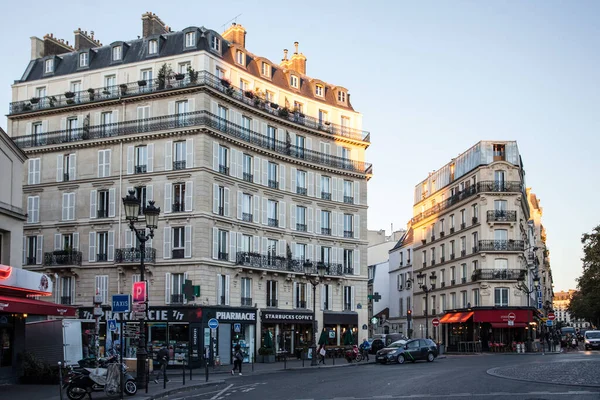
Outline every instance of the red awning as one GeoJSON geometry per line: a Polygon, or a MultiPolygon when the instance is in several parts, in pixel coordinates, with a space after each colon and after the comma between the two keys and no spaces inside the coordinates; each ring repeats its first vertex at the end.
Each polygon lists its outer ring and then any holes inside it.
{"type": "Polygon", "coordinates": [[[470,318],[472,317],[474,313],[472,312],[458,312],[456,313],[448,313],[446,314],[440,319],[440,323],[461,323],[465,322],[470,318]]]}
{"type": "Polygon", "coordinates": [[[474,322],[483,322],[503,324],[503,327],[508,327],[508,321],[512,319],[517,327],[517,323],[527,324],[533,321],[532,311],[523,309],[512,309],[507,309],[476,310],[473,319],[474,322]]]}
{"type": "Polygon", "coordinates": [[[55,315],[59,316],[72,317],[76,316],[76,309],[72,307],[57,304],[28,298],[21,298],[6,296],[0,296],[0,312],[8,312],[21,313],[35,315],[55,315]]]}
{"type": "Polygon", "coordinates": [[[523,328],[527,326],[527,324],[522,322],[515,322],[514,325],[510,326],[509,327],[508,322],[500,323],[492,322],[491,324],[492,328],[523,328]]]}

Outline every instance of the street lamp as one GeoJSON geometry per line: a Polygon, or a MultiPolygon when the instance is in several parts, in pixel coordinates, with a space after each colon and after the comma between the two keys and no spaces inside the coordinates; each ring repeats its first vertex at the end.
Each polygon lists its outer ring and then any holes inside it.
{"type": "Polygon", "coordinates": [[[304,264],[304,272],[305,276],[312,286],[313,290],[313,311],[312,315],[313,323],[313,343],[311,346],[312,355],[311,366],[317,366],[317,357],[316,353],[317,343],[316,334],[317,336],[316,317],[316,288],[325,275],[326,268],[325,263],[321,262],[317,262],[317,275],[314,274],[313,263],[311,263],[309,259],[304,264]]]}
{"type": "MultiPolygon", "coordinates": [[[[532,280],[534,286],[530,289],[525,282],[525,274],[520,275],[517,279],[518,283],[514,287],[527,295],[527,307],[530,307],[531,294],[538,290],[540,283],[540,279],[536,272],[532,280]]],[[[529,342],[528,344],[530,348],[533,339],[533,331],[531,323],[534,321],[530,321],[529,332],[529,342]]]]}
{"type": "MultiPolygon", "coordinates": [[[[140,199],[137,198],[134,190],[129,190],[128,195],[122,199],[125,211],[126,220],[129,222],[129,227],[139,241],[140,261],[140,281],[145,283],[145,268],[144,264],[145,258],[145,245],[146,241],[154,237],[154,231],[157,227],[158,219],[160,212],[160,208],[154,206],[154,201],[149,201],[147,206],[142,209],[145,217],[146,227],[139,229],[135,227],[140,211],[140,199]],[[146,228],[150,231],[146,235],[146,228]]],[[[147,376],[146,372],[147,352],[147,347],[145,335],[145,320],[147,308],[147,299],[146,297],[145,307],[145,311],[142,318],[140,318],[140,332],[137,351],[137,385],[142,389],[146,387],[147,376]]]]}
{"type": "Polygon", "coordinates": [[[426,273],[421,273],[417,274],[417,282],[420,289],[426,294],[425,309],[424,313],[426,321],[426,332],[425,337],[427,338],[429,337],[428,314],[428,294],[432,291],[435,286],[437,278],[435,271],[432,271],[429,277],[430,285],[431,286],[427,286],[426,279],[426,273]]]}

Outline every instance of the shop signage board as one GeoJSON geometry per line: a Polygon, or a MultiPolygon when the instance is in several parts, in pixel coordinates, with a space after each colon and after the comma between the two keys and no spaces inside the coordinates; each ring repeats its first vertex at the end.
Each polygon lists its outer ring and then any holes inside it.
{"type": "MultiPolygon", "coordinates": [[[[145,319],[149,322],[200,322],[202,319],[202,308],[198,307],[170,307],[166,306],[160,307],[151,307],[146,311],[143,310],[148,306],[142,302],[140,314],[145,314],[145,319]]],[[[118,321],[127,321],[136,322],[141,318],[138,316],[134,316],[134,312],[120,313],[115,313],[111,310],[98,307],[97,309],[99,313],[100,319],[103,322],[110,319],[115,319],[118,321]]],[[[94,309],[90,307],[83,307],[78,309],[78,315],[79,319],[89,320],[94,319],[94,309]]],[[[132,308],[137,306],[133,303],[132,308]]]]}
{"type": "Polygon", "coordinates": [[[117,295],[113,295],[112,298],[112,311],[115,312],[129,312],[130,310],[130,303],[131,303],[129,295],[125,295],[119,294],[117,295]]]}
{"type": "Polygon", "coordinates": [[[330,339],[334,339],[336,334],[337,333],[333,330],[330,330],[329,333],[329,337],[330,339]]]}
{"type": "Polygon", "coordinates": [[[234,326],[234,332],[236,333],[240,333],[241,331],[241,324],[239,323],[235,323],[234,326]]]}
{"type": "Polygon", "coordinates": [[[256,321],[256,311],[217,311],[215,314],[215,319],[219,321],[249,321],[253,322],[256,321]]]}
{"type": "Polygon", "coordinates": [[[269,311],[267,312],[262,312],[262,319],[264,323],[265,321],[272,322],[291,322],[289,323],[298,322],[303,322],[301,321],[312,322],[313,320],[312,313],[287,312],[277,311],[275,312],[269,311]]]}

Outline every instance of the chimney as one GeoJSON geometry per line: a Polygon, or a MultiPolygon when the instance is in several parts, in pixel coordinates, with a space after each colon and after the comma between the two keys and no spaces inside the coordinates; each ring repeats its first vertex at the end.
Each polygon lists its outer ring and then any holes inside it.
{"type": "Polygon", "coordinates": [[[169,33],[168,27],[164,23],[157,15],[151,12],[147,12],[142,15],[143,29],[142,35],[144,39],[145,38],[153,35],[169,33]]]}
{"type": "Polygon", "coordinates": [[[294,41],[295,51],[290,60],[290,68],[298,73],[305,75],[306,73],[306,58],[303,54],[298,52],[298,47],[299,43],[294,41]]]}
{"type": "Polygon", "coordinates": [[[62,54],[74,51],[74,48],[69,45],[68,43],[61,39],[54,38],[53,34],[48,34],[43,37],[43,56],[56,55],[62,54]]]}
{"type": "Polygon", "coordinates": [[[288,49],[283,49],[284,55],[281,61],[280,65],[282,68],[289,69],[291,68],[291,60],[288,60],[288,49]]]}
{"type": "Polygon", "coordinates": [[[41,39],[37,37],[33,36],[34,37],[30,37],[31,43],[31,60],[36,60],[34,59],[42,58],[44,55],[44,41],[41,39]]]}
{"type": "Polygon", "coordinates": [[[73,32],[75,37],[74,46],[75,50],[80,50],[92,48],[101,46],[101,43],[93,38],[94,33],[95,32],[91,31],[91,37],[87,31],[83,31],[79,28],[73,32]]]}
{"type": "Polygon", "coordinates": [[[246,32],[245,28],[241,25],[239,25],[234,22],[222,35],[224,39],[230,42],[238,45],[245,49],[245,42],[246,32]]]}

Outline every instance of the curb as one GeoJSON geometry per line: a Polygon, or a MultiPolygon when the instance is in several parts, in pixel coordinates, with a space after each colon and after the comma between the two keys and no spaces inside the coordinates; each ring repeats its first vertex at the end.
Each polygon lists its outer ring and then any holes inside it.
{"type": "Polygon", "coordinates": [[[221,379],[222,380],[217,380],[201,383],[182,386],[178,388],[168,389],[148,396],[146,399],[151,400],[157,400],[165,398],[171,395],[176,394],[183,393],[195,390],[200,388],[214,386],[222,384],[225,384],[225,381],[221,379]]]}
{"type": "Polygon", "coordinates": [[[577,387],[600,388],[600,384],[596,385],[590,384],[581,384],[565,383],[545,380],[533,379],[528,379],[517,377],[511,377],[503,375],[497,371],[506,367],[496,367],[490,369],[486,371],[487,374],[495,377],[510,380],[515,380],[527,382],[539,383],[555,385],[564,386],[577,387]]]}

